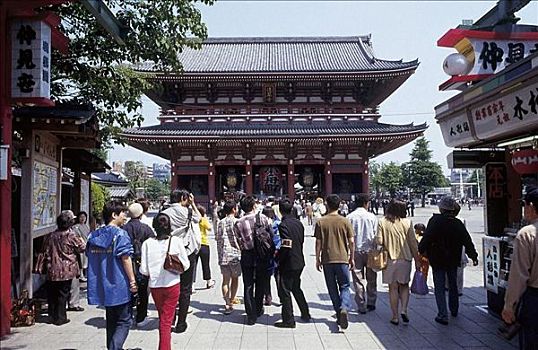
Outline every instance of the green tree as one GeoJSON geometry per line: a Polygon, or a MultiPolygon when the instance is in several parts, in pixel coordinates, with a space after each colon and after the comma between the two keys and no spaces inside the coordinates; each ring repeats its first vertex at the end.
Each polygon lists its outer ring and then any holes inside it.
{"type": "Polygon", "coordinates": [[[389,162],[391,163],[381,165],[379,173],[379,182],[380,186],[384,191],[389,192],[392,198],[394,198],[397,192],[402,186],[402,174],[400,166],[393,162],[389,162]]]}
{"type": "Polygon", "coordinates": [[[425,206],[426,195],[434,189],[434,187],[444,187],[449,186],[449,184],[443,173],[440,165],[431,161],[432,152],[429,148],[429,142],[423,137],[416,140],[414,147],[410,154],[410,161],[402,165],[403,182],[404,186],[412,189],[414,193],[422,195],[422,207],[425,206]]]}
{"type": "Polygon", "coordinates": [[[155,178],[151,178],[146,181],[145,194],[146,198],[152,201],[157,201],[170,194],[169,186],[155,178]]]}
{"type": "Polygon", "coordinates": [[[61,5],[50,6],[42,10],[53,10],[63,19],[60,28],[70,40],[68,55],[63,55],[55,50],[52,55],[52,99],[58,101],[92,104],[97,110],[97,117],[101,126],[101,138],[105,146],[110,144],[111,140],[117,139],[116,135],[121,129],[140,125],[143,119],[141,112],[141,95],[150,88],[152,83],[141,74],[134,71],[132,67],[139,63],[150,63],[155,69],[178,72],[182,67],[177,55],[186,47],[199,48],[201,41],[207,37],[207,27],[203,24],[200,10],[197,3],[211,5],[214,0],[167,0],[151,1],[129,0],[104,0],[105,4],[111,8],[118,20],[129,28],[124,39],[124,45],[119,44],[100,26],[92,15],[79,2],[71,1],[61,5]]]}
{"type": "Polygon", "coordinates": [[[368,169],[369,171],[369,187],[371,192],[374,192],[376,199],[379,195],[381,190],[381,180],[380,175],[381,165],[374,161],[370,161],[368,169]]]}
{"type": "Polygon", "coordinates": [[[146,171],[145,166],[141,161],[125,161],[123,169],[124,174],[129,182],[129,186],[134,192],[138,188],[143,187],[146,175],[146,171]]]}
{"type": "Polygon", "coordinates": [[[106,188],[96,183],[92,182],[90,192],[91,190],[92,214],[96,219],[102,219],[102,211],[105,204],[109,199],[109,194],[106,188]]]}

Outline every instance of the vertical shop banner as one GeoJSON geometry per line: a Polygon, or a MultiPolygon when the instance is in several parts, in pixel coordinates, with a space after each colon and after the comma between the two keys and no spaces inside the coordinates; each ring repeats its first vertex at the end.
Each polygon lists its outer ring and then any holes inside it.
{"type": "Polygon", "coordinates": [[[85,179],[81,179],[80,182],[80,211],[85,211],[89,216],[90,212],[90,183],[89,181],[85,179]]]}
{"type": "Polygon", "coordinates": [[[500,273],[500,239],[496,237],[483,237],[484,274],[484,281],[486,289],[498,295],[498,285],[500,273]]]}
{"type": "Polygon", "coordinates": [[[485,167],[485,200],[487,216],[485,218],[485,224],[486,234],[490,236],[499,236],[503,234],[504,229],[508,224],[508,205],[507,180],[507,165],[504,163],[487,163],[485,167]]]}
{"type": "Polygon", "coordinates": [[[11,84],[12,98],[43,98],[50,99],[50,77],[51,55],[51,29],[49,25],[44,22],[38,20],[24,19],[13,20],[11,27],[11,42],[12,46],[11,55],[12,59],[11,64],[11,84]]]}

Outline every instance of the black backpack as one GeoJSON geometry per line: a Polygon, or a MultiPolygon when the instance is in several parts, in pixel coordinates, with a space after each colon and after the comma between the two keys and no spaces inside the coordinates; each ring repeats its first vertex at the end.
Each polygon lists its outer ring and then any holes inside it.
{"type": "Polygon", "coordinates": [[[254,247],[258,260],[263,261],[269,261],[274,255],[275,250],[275,246],[273,240],[273,234],[272,230],[270,226],[263,226],[261,223],[260,212],[256,216],[255,228],[253,233],[253,237],[254,247]]]}

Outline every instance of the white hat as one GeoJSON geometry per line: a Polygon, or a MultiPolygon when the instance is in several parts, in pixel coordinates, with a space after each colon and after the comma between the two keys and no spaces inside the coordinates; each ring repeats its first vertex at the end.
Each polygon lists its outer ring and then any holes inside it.
{"type": "Polygon", "coordinates": [[[133,203],[128,207],[129,215],[132,218],[139,218],[143,213],[143,208],[141,204],[137,203],[133,203]]]}

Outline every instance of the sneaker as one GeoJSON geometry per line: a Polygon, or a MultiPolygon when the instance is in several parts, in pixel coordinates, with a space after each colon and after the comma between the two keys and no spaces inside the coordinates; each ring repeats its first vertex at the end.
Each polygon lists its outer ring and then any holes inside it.
{"type": "Polygon", "coordinates": [[[247,320],[246,324],[249,325],[255,325],[256,321],[255,319],[247,319],[247,320]]]}
{"type": "Polygon", "coordinates": [[[145,318],[143,321],[139,322],[136,323],[137,328],[142,328],[149,324],[152,321],[149,318],[145,318]]]}
{"type": "Polygon", "coordinates": [[[69,307],[65,310],[75,312],[80,312],[84,311],[84,308],[80,307],[81,306],[78,306],[74,307],[69,307]]]}
{"type": "Polygon", "coordinates": [[[301,317],[301,321],[302,320],[306,322],[310,322],[311,320],[312,319],[310,314],[306,314],[308,315],[301,315],[300,319],[301,317]]]}
{"type": "Polygon", "coordinates": [[[62,320],[54,322],[53,323],[54,325],[59,326],[69,323],[71,321],[68,319],[64,319],[66,320],[62,320]]]}
{"type": "Polygon", "coordinates": [[[347,329],[348,327],[348,314],[347,310],[343,309],[342,311],[341,309],[338,319],[338,323],[342,329],[347,329]]]}
{"type": "Polygon", "coordinates": [[[407,314],[405,313],[401,313],[401,317],[403,322],[405,323],[409,323],[409,319],[407,314]]]}
{"type": "Polygon", "coordinates": [[[173,328],[173,331],[176,333],[184,333],[187,329],[187,324],[182,324],[184,325],[175,325],[177,326],[173,328]]]}
{"type": "Polygon", "coordinates": [[[273,323],[275,324],[273,325],[278,328],[296,328],[296,324],[294,323],[288,323],[281,321],[273,323]]]}
{"type": "Polygon", "coordinates": [[[443,318],[437,317],[435,319],[436,322],[441,324],[444,325],[448,325],[448,320],[443,318]]]}

